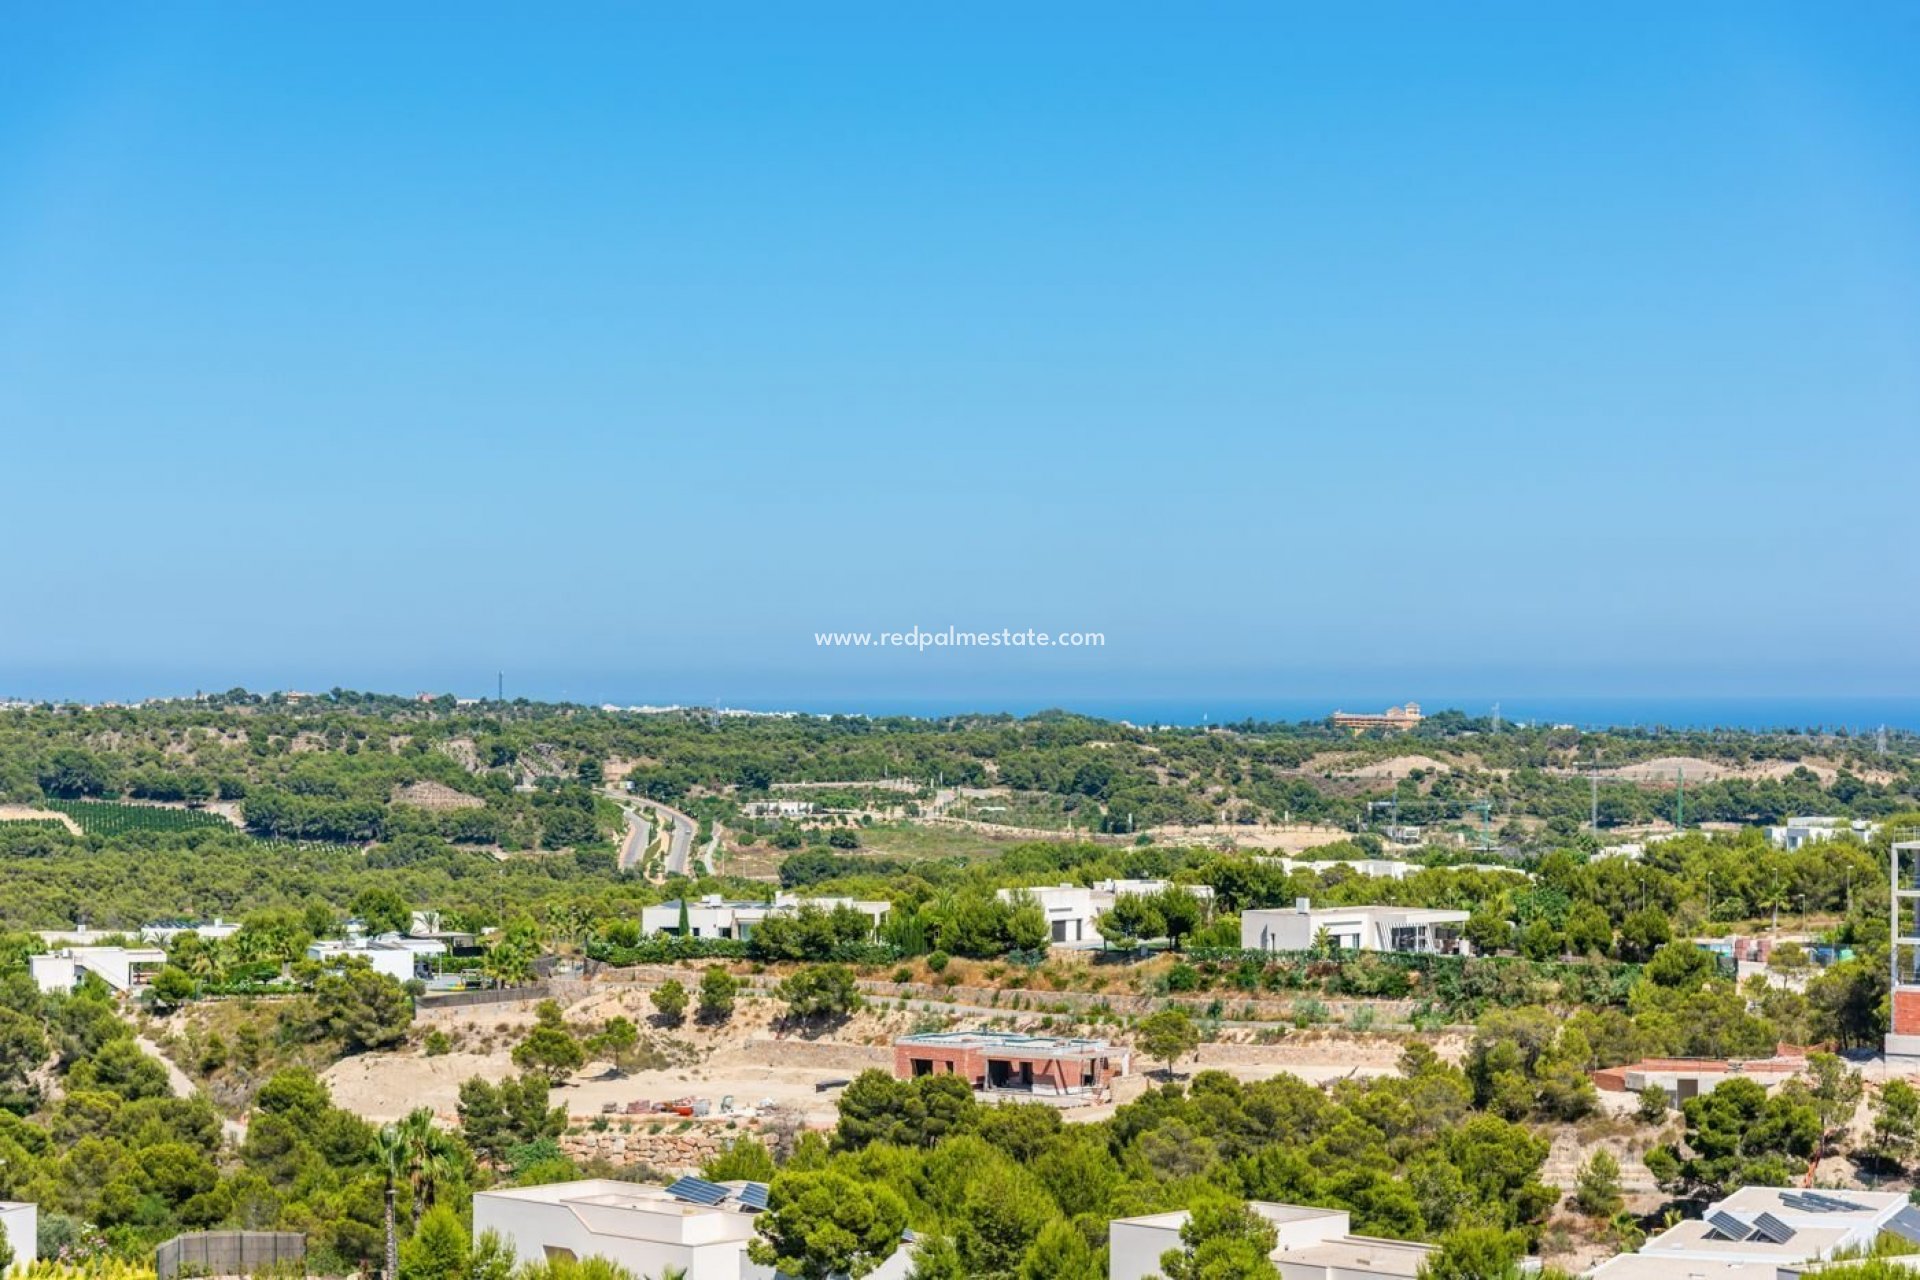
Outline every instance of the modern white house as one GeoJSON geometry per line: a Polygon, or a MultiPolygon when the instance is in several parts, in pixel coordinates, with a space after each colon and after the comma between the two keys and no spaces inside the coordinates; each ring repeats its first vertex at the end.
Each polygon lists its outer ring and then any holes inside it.
{"type": "Polygon", "coordinates": [[[437,939],[406,937],[393,933],[370,938],[350,935],[347,939],[324,939],[313,942],[307,949],[307,957],[335,968],[350,960],[364,960],[375,971],[403,982],[430,975],[433,960],[446,954],[447,946],[437,939]]]}
{"type": "Polygon", "coordinates": [[[1470,951],[1460,931],[1470,917],[1468,911],[1388,906],[1313,908],[1309,899],[1302,898],[1292,908],[1250,909],[1241,914],[1241,945],[1243,949],[1282,952],[1310,950],[1323,931],[1339,950],[1466,954],[1470,951]]]}
{"type": "Polygon", "coordinates": [[[1276,865],[1289,874],[1299,872],[1322,873],[1342,868],[1354,874],[1402,881],[1415,873],[1428,870],[1502,872],[1524,877],[1530,874],[1517,867],[1499,863],[1460,863],[1434,867],[1397,859],[1372,858],[1319,860],[1294,858],[1285,856],[1262,856],[1254,860],[1270,865],[1276,865]]]}
{"type": "Polygon", "coordinates": [[[688,937],[747,940],[755,926],[769,917],[796,913],[806,905],[830,912],[843,906],[868,917],[870,936],[876,936],[891,909],[891,902],[840,897],[805,898],[781,892],[772,902],[727,900],[720,895],[711,895],[695,900],[676,899],[643,908],[640,922],[643,935],[678,934],[684,907],[688,937]]]}
{"type": "MultiPolygon", "coordinates": [[[[472,1236],[476,1245],[488,1231],[497,1233],[520,1265],[560,1259],[605,1258],[638,1277],[650,1278],[679,1273],[687,1280],[776,1280],[776,1269],[751,1262],[746,1246],[755,1236],[755,1217],[768,1207],[768,1187],[761,1183],[737,1181],[718,1183],[687,1176],[663,1188],[607,1178],[475,1192],[472,1205],[472,1236]]],[[[911,1236],[885,1261],[868,1273],[868,1280],[904,1280],[911,1270],[911,1236]]]]}
{"type": "Polygon", "coordinates": [[[472,1227],[475,1242],[488,1230],[496,1231],[520,1264],[601,1256],[638,1276],[660,1276],[677,1267],[690,1280],[771,1280],[773,1269],[756,1267],[746,1258],[746,1245],[754,1236],[755,1210],[740,1199],[753,1184],[702,1184],[724,1188],[725,1199],[703,1204],[671,1194],[666,1188],[605,1179],[587,1180],[474,1193],[472,1227]]]}
{"type": "Polygon", "coordinates": [[[139,931],[142,941],[161,946],[168,946],[178,937],[190,934],[209,942],[223,941],[237,934],[240,928],[239,924],[216,918],[210,921],[160,921],[143,925],[139,931]]]}
{"type": "MultiPolygon", "coordinates": [[[[1270,1257],[1284,1280],[1412,1280],[1435,1249],[1432,1245],[1351,1235],[1348,1211],[1255,1201],[1248,1206],[1275,1226],[1278,1239],[1270,1257]]],[[[1149,1280],[1161,1276],[1160,1259],[1167,1251],[1184,1248],[1179,1233],[1190,1215],[1184,1210],[1116,1220],[1109,1225],[1109,1280],[1149,1280]]]]}
{"type": "MultiPolygon", "coordinates": [[[[1105,942],[1093,925],[1097,917],[1110,910],[1119,898],[1125,896],[1153,896],[1175,886],[1168,880],[1108,879],[1086,886],[1069,884],[999,889],[996,896],[1003,902],[1014,903],[1024,896],[1032,898],[1040,907],[1048,920],[1052,945],[1070,947],[1105,942]]],[[[1213,889],[1208,885],[1178,885],[1204,903],[1213,899],[1213,889]]]]}
{"type": "Polygon", "coordinates": [[[29,957],[30,973],[40,991],[47,994],[71,992],[87,974],[95,975],[116,993],[127,994],[144,988],[154,972],[166,963],[166,955],[159,947],[90,946],[65,948],[29,957]]]}
{"type": "Polygon", "coordinates": [[[1869,1247],[1885,1232],[1920,1244],[1920,1208],[1911,1207],[1905,1192],[1744,1187],[1709,1206],[1701,1218],[1685,1220],[1647,1240],[1638,1252],[1613,1257],[1585,1273],[1592,1280],[1748,1280],[1803,1274],[1805,1264],[1823,1262],[1841,1251],[1869,1247]]]}
{"type": "Polygon", "coordinates": [[[24,1270],[37,1260],[37,1206],[31,1203],[0,1201],[0,1238],[4,1238],[10,1249],[14,1267],[24,1270]]]}
{"type": "Polygon", "coordinates": [[[1792,852],[1809,845],[1831,840],[1840,836],[1849,836],[1861,843],[1867,843],[1880,831],[1882,824],[1862,819],[1848,819],[1835,816],[1806,815],[1789,817],[1783,825],[1766,827],[1767,838],[1774,847],[1792,852]]]}

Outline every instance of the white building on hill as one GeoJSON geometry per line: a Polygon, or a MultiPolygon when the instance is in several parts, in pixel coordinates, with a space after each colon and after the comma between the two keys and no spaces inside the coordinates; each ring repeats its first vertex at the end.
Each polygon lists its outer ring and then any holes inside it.
{"type": "MultiPolygon", "coordinates": [[[[1255,1201],[1248,1206],[1274,1225],[1279,1240],[1270,1256],[1283,1280],[1413,1280],[1435,1249],[1432,1245],[1351,1235],[1348,1211],[1268,1203],[1255,1201]]],[[[1179,1233],[1189,1217],[1186,1211],[1177,1211],[1112,1221],[1109,1228],[1109,1280],[1152,1280],[1161,1276],[1160,1259],[1165,1252],[1184,1248],[1179,1233]]]]}
{"type": "Polygon", "coordinates": [[[403,983],[413,979],[430,976],[433,961],[447,952],[447,946],[437,939],[406,937],[395,934],[386,934],[371,938],[324,939],[313,942],[307,949],[308,958],[335,967],[351,960],[363,960],[375,971],[403,983]]]}
{"type": "Polygon", "coordinates": [[[37,1206],[31,1203],[0,1201],[0,1238],[4,1238],[12,1253],[13,1265],[23,1271],[34,1263],[37,1257],[37,1206]]]}
{"type": "Polygon", "coordinates": [[[1839,816],[1790,816],[1783,825],[1766,827],[1767,838],[1775,847],[1791,852],[1809,845],[1831,840],[1842,835],[1849,835],[1864,845],[1882,828],[1880,824],[1861,819],[1848,820],[1839,816]]]}
{"type": "Polygon", "coordinates": [[[1340,950],[1467,954],[1469,949],[1460,931],[1470,917],[1467,911],[1389,906],[1369,906],[1313,908],[1309,899],[1299,899],[1293,908],[1251,909],[1241,914],[1241,945],[1243,949],[1279,952],[1309,951],[1323,931],[1340,950]]]}
{"type": "Polygon", "coordinates": [[[190,934],[209,942],[223,941],[239,933],[240,925],[216,918],[210,921],[189,921],[181,920],[152,922],[141,927],[140,936],[143,941],[162,946],[168,946],[178,937],[190,934]]]}
{"type": "Polygon", "coordinates": [[[50,994],[70,992],[88,973],[97,976],[116,993],[129,994],[145,987],[152,974],[166,963],[165,953],[156,947],[92,946],[67,948],[29,957],[30,973],[41,992],[50,994]]]}
{"type": "Polygon", "coordinates": [[[1838,1252],[1869,1247],[1885,1232],[1920,1243],[1920,1208],[1911,1207],[1905,1192],[1743,1187],[1708,1207],[1701,1218],[1685,1220],[1646,1241],[1638,1252],[1616,1256],[1588,1271],[1589,1280],[1766,1280],[1799,1274],[1800,1265],[1832,1258],[1838,1252]]]}
{"type": "Polygon", "coordinates": [[[1069,884],[999,889],[996,896],[1003,902],[1014,903],[1024,896],[1031,897],[1040,907],[1048,919],[1051,945],[1070,947],[1104,942],[1093,925],[1098,916],[1111,910],[1117,900],[1125,896],[1153,896],[1177,886],[1204,903],[1213,899],[1213,888],[1207,885],[1174,885],[1167,880],[1109,879],[1095,882],[1091,887],[1069,884]]]}
{"type": "Polygon", "coordinates": [[[748,940],[758,923],[773,916],[794,914],[807,905],[829,912],[844,906],[868,917],[869,936],[876,936],[891,909],[891,902],[840,897],[804,898],[782,892],[771,902],[756,900],[727,900],[716,894],[693,900],[676,899],[643,908],[640,922],[643,935],[678,934],[684,907],[688,937],[748,940]]]}
{"type": "MultiPolygon", "coordinates": [[[[767,1206],[767,1186],[751,1182],[712,1183],[696,1178],[683,1178],[665,1188],[615,1180],[600,1179],[476,1192],[473,1197],[472,1230],[475,1243],[489,1230],[497,1233],[520,1264],[603,1257],[639,1277],[659,1277],[677,1272],[689,1280],[775,1280],[775,1269],[752,1263],[745,1250],[755,1235],[755,1219],[767,1206]]],[[[904,1246],[868,1275],[870,1280],[903,1280],[910,1269],[910,1255],[904,1246]]]]}

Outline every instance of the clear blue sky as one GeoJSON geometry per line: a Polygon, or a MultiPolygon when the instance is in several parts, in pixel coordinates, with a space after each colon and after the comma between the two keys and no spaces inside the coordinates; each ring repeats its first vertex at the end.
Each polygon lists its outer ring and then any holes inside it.
{"type": "Polygon", "coordinates": [[[214,5],[9,5],[0,27],[0,693],[131,695],[229,686],[490,689],[615,699],[1039,698],[1434,691],[1909,693],[1920,687],[1920,560],[1910,486],[1920,455],[1920,16],[1915,4],[1365,5],[1126,5],[568,6],[214,5]],[[946,626],[1102,630],[1100,654],[823,655],[814,631],[946,626]]]}

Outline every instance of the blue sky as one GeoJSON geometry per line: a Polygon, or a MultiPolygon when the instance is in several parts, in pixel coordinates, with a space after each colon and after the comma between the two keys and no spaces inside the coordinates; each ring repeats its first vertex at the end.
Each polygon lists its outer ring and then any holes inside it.
{"type": "Polygon", "coordinates": [[[1920,10],[1911,5],[1099,5],[923,6],[525,6],[25,6],[0,14],[0,496],[0,693],[127,695],[246,685],[488,690],[499,668],[522,693],[739,703],[910,696],[966,701],[1432,691],[1884,695],[1916,690],[1920,597],[1907,481],[1920,457],[1920,10]],[[1102,630],[1099,653],[822,654],[813,632],[915,626],[1102,630]]]}

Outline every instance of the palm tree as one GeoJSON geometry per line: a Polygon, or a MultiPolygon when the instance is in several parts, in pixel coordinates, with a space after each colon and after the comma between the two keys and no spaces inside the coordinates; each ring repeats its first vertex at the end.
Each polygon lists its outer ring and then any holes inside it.
{"type": "Polygon", "coordinates": [[[375,1139],[376,1161],[385,1177],[384,1212],[385,1244],[385,1280],[396,1280],[398,1268],[398,1246],[395,1201],[397,1183],[406,1176],[406,1146],[396,1125],[389,1124],[379,1129],[375,1139]]]}
{"type": "Polygon", "coordinates": [[[453,1147],[447,1135],[436,1125],[433,1110],[422,1106],[409,1113],[396,1127],[403,1154],[403,1169],[412,1191],[412,1220],[416,1225],[425,1208],[435,1201],[439,1185],[454,1171],[453,1147]]]}

